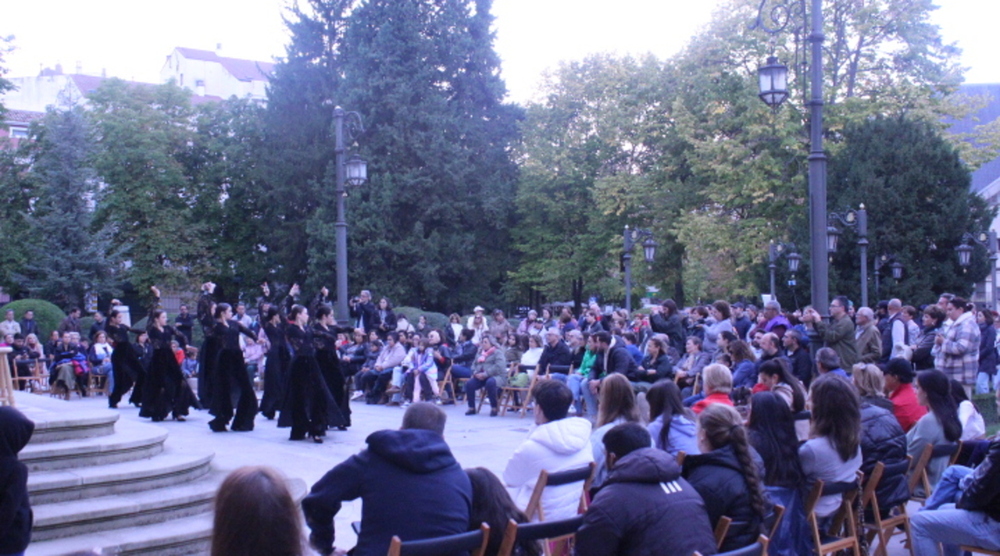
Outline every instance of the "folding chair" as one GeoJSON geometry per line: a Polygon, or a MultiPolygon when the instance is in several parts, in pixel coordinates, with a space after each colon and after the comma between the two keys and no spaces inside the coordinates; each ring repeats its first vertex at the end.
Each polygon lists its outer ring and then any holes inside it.
{"type": "Polygon", "coordinates": [[[963,553],[966,552],[976,554],[984,554],[990,556],[1000,556],[1000,551],[976,547],[968,545],[961,545],[960,549],[963,553]]]}
{"type": "MultiPolygon", "coordinates": [[[[811,530],[817,556],[821,556],[843,550],[851,550],[855,556],[861,556],[857,533],[856,521],[853,509],[853,504],[859,493],[858,482],[826,483],[818,479],[810,491],[805,504],[805,512],[807,516],[807,522],[811,530]],[[814,511],[822,496],[841,494],[841,505],[834,514],[830,525],[826,532],[820,531],[819,518],[814,511]]],[[[858,471],[859,477],[864,475],[858,471]]]]}
{"type": "MultiPolygon", "coordinates": [[[[531,394],[532,390],[537,383],[539,379],[548,375],[548,367],[544,372],[536,367],[536,371],[533,376],[527,387],[521,388],[506,386],[501,389],[499,395],[500,417],[505,416],[508,409],[516,410],[522,418],[525,416],[529,405],[531,401],[531,394]]],[[[517,364],[513,363],[509,371],[515,369],[517,364]]]]}
{"type": "Polygon", "coordinates": [[[583,482],[578,510],[581,513],[585,512],[588,506],[587,495],[590,489],[597,463],[591,462],[587,466],[575,469],[552,473],[542,470],[537,481],[525,511],[526,515],[530,520],[537,514],[539,522],[543,522],[545,518],[541,503],[542,494],[545,488],[565,485],[574,483],[583,482]]]}
{"type": "Polygon", "coordinates": [[[683,468],[683,464],[686,458],[686,452],[682,450],[679,450],[676,457],[676,462],[679,466],[683,468]]]}
{"type": "Polygon", "coordinates": [[[768,517],[771,521],[771,525],[768,530],[769,532],[768,537],[773,538],[775,536],[783,518],[785,511],[785,507],[779,504],[775,504],[772,510],[772,514],[768,517]]]}
{"type": "Polygon", "coordinates": [[[717,548],[721,550],[724,541],[732,522],[732,519],[726,516],[721,516],[715,527],[714,534],[717,546],[717,548]]]}
{"type": "Polygon", "coordinates": [[[486,523],[482,523],[478,530],[438,538],[418,540],[404,542],[400,540],[398,536],[393,536],[388,552],[388,556],[439,556],[443,554],[453,554],[465,552],[470,552],[472,556],[482,556],[488,544],[490,529],[486,523]]]}
{"type": "Polygon", "coordinates": [[[953,465],[961,451],[962,441],[952,443],[946,443],[934,445],[926,444],[911,472],[909,484],[911,495],[911,500],[919,501],[923,504],[930,495],[933,489],[927,473],[927,467],[932,460],[942,457],[949,457],[949,465],[953,465]],[[916,494],[918,485],[923,488],[923,494],[916,494]]]}
{"type": "MultiPolygon", "coordinates": [[[[760,535],[756,542],[746,547],[723,553],[717,553],[717,556],[763,556],[767,554],[767,549],[769,542],[768,536],[760,535]]],[[[702,556],[701,553],[696,551],[693,556],[702,556]]]]}
{"type": "Polygon", "coordinates": [[[14,407],[16,403],[13,396],[14,387],[7,361],[7,354],[13,351],[10,347],[2,347],[0,350],[0,406],[5,405],[14,407]]]}
{"type": "Polygon", "coordinates": [[[861,510],[864,516],[863,527],[869,543],[878,535],[879,545],[876,550],[876,556],[887,556],[888,543],[901,527],[906,538],[905,545],[909,547],[910,554],[912,555],[910,524],[905,501],[891,510],[895,512],[884,520],[881,515],[881,509],[875,492],[884,479],[894,477],[905,476],[910,464],[910,457],[886,467],[881,461],[877,463],[868,479],[862,494],[861,510]],[[872,519],[867,519],[870,514],[872,519]]]}
{"type": "Polygon", "coordinates": [[[571,551],[576,532],[582,524],[584,516],[578,515],[568,519],[537,523],[525,523],[519,524],[511,518],[508,522],[497,556],[512,556],[516,544],[534,541],[543,541],[543,553],[547,556],[571,551]],[[556,550],[551,550],[554,543],[556,550]]]}
{"type": "Polygon", "coordinates": [[[453,402],[457,400],[457,395],[455,390],[455,386],[452,381],[452,366],[450,363],[441,379],[437,381],[438,385],[438,390],[442,400],[446,400],[445,395],[449,391],[448,395],[453,402]]]}

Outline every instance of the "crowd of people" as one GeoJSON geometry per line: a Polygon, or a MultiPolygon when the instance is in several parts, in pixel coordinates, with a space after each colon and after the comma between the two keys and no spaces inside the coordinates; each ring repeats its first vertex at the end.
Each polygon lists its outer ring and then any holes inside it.
{"type": "MultiPolygon", "coordinates": [[[[577,533],[576,554],[716,553],[713,529],[724,515],[734,521],[719,549],[725,551],[751,544],[774,521],[774,504],[787,508],[771,546],[771,554],[801,554],[809,550],[810,536],[804,533],[803,496],[816,481],[845,483],[876,468],[918,459],[925,447],[962,441],[961,467],[948,465],[947,455],[932,459],[926,469],[934,493],[911,521],[915,555],[952,554],[962,542],[1000,550],[999,441],[986,438],[985,422],[969,395],[997,390],[997,314],[947,294],[919,309],[895,299],[856,309],[844,296],[832,299],[827,320],[813,307],[784,312],[775,300],[758,307],[721,301],[682,310],[671,299],[632,315],[591,305],[576,317],[569,309],[532,311],[515,324],[500,311],[476,307],[470,318],[452,314],[445,329],[432,328],[422,316],[414,326],[383,297],[376,303],[368,290],[351,300],[351,327],[336,326],[324,287],[310,303],[299,303],[297,285],[279,302],[265,285],[254,316],[213,298],[214,284],[206,283],[194,315],[183,308],[171,327],[161,309],[152,309],[146,330],[124,328],[113,308],[83,351],[72,310],[53,352],[16,330],[8,340],[18,348],[11,363],[48,357],[53,382],[70,386],[65,356],[75,341],[91,372],[103,372],[113,385],[108,404],[114,407],[129,390],[145,417],[183,419],[190,407],[208,407],[213,431],[250,431],[257,413],[291,428],[291,438],[320,442],[328,430],[350,426],[350,401],[406,407],[401,431],[377,431],[367,439],[367,449],[329,471],[302,503],[314,548],[325,554],[333,551],[333,519],[345,500],[363,499],[361,531],[354,554],[383,554],[393,534],[407,540],[461,533],[487,520],[495,533],[509,520],[564,519],[579,512],[580,484],[547,488],[537,514],[523,514],[539,475],[597,464],[583,525],[577,533]],[[466,415],[476,415],[480,389],[497,417],[500,391],[507,386],[529,388],[535,427],[512,455],[501,478],[485,470],[461,470],[443,439],[445,415],[437,405],[467,401],[466,415]],[[205,339],[200,349],[186,352],[194,325],[200,325],[205,339]],[[147,337],[148,348],[135,349],[128,334],[147,337]],[[682,535],[668,515],[686,515],[682,535]],[[263,380],[263,396],[258,404],[253,376],[263,380]],[[197,377],[197,397],[189,388],[186,374],[197,377]]],[[[901,477],[881,481],[876,492],[880,508],[893,509],[915,495],[901,477]]],[[[840,507],[839,495],[821,497],[814,512],[824,524],[840,507]]],[[[259,470],[254,481],[269,480],[259,470]]]]}

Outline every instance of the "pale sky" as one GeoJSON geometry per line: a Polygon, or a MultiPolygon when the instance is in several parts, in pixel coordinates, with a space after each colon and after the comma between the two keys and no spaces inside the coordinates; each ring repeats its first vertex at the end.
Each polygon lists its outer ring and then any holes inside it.
{"type": "MultiPolygon", "coordinates": [[[[152,0],[33,0],[25,2],[5,2],[0,11],[0,36],[15,35],[15,50],[5,58],[10,77],[36,75],[42,66],[53,67],[60,62],[67,73],[75,72],[78,63],[85,74],[99,75],[105,69],[106,75],[157,83],[164,59],[177,46],[212,50],[220,42],[225,56],[268,61],[283,54],[287,36],[281,17],[288,0],[173,0],[169,3],[152,0]]],[[[535,96],[544,71],[566,60],[578,60],[592,53],[642,54],[650,52],[663,59],[676,53],[707,23],[718,0],[619,0],[613,2],[590,0],[495,0],[493,10],[497,35],[496,48],[503,61],[503,72],[512,100],[522,102],[535,96]]],[[[946,41],[956,41],[963,50],[962,65],[967,67],[967,83],[1000,83],[1000,63],[996,57],[995,25],[1000,19],[1000,3],[995,0],[936,0],[940,8],[933,16],[946,41]]]]}

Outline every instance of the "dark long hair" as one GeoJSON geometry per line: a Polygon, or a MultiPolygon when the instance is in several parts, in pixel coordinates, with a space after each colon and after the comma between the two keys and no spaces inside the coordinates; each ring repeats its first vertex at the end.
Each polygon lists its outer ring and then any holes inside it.
{"type": "Polygon", "coordinates": [[[667,450],[671,447],[669,437],[673,416],[681,415],[694,422],[696,418],[689,408],[684,406],[679,388],[673,380],[665,379],[655,383],[645,395],[650,409],[650,423],[658,418],[662,419],[662,427],[657,444],[667,450]]]}
{"type": "Polygon", "coordinates": [[[961,437],[963,428],[958,416],[957,405],[951,393],[951,385],[947,376],[939,370],[933,369],[917,373],[917,384],[924,393],[931,411],[943,429],[945,438],[951,442],[958,441],[961,437]]]}
{"type": "Polygon", "coordinates": [[[215,498],[215,513],[211,547],[211,556],[300,556],[304,554],[299,510],[286,485],[284,478],[276,471],[267,467],[242,467],[232,472],[221,484],[215,498]]]}
{"type": "Polygon", "coordinates": [[[759,372],[771,376],[778,375],[780,381],[790,386],[793,392],[792,412],[797,412],[805,410],[805,391],[799,380],[791,373],[790,364],[786,358],[782,357],[768,360],[760,366],[759,372]]]}
{"type": "Polygon", "coordinates": [[[774,393],[765,391],[755,394],[751,398],[751,407],[748,425],[749,441],[763,459],[765,466],[765,474],[764,481],[765,485],[796,488],[802,484],[803,475],[798,454],[798,444],[793,415],[786,402],[774,393]]]}
{"type": "MultiPolygon", "coordinates": [[[[525,523],[529,521],[527,515],[516,506],[503,484],[493,473],[482,467],[465,469],[471,483],[473,493],[469,529],[477,529],[483,521],[489,525],[491,533],[484,556],[496,556],[507,526],[508,520],[512,519],[518,523],[525,523]]],[[[538,556],[542,552],[537,542],[519,542],[516,552],[525,556],[538,556]]]]}
{"type": "Polygon", "coordinates": [[[855,388],[846,380],[834,374],[823,374],[812,382],[811,389],[812,408],[811,413],[811,424],[814,437],[827,437],[843,462],[848,461],[856,455],[860,444],[861,430],[860,400],[855,388]]]}
{"type": "Polygon", "coordinates": [[[700,428],[705,434],[706,440],[714,451],[730,445],[737,458],[747,485],[751,506],[754,513],[762,519],[766,516],[767,504],[755,463],[752,457],[746,430],[742,424],[742,417],[733,407],[723,404],[711,404],[700,413],[698,423],[700,428]]]}

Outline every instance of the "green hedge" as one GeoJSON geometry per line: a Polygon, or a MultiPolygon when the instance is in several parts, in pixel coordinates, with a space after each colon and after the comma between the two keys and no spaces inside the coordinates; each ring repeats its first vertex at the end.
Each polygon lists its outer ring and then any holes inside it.
{"type": "Polygon", "coordinates": [[[35,314],[35,319],[38,323],[42,336],[39,340],[43,343],[46,342],[51,331],[57,329],[60,322],[66,318],[66,314],[57,306],[47,301],[38,299],[21,299],[7,304],[0,308],[0,318],[3,318],[7,310],[15,310],[15,319],[20,322],[23,318],[26,310],[33,310],[35,314]]]}
{"type": "Polygon", "coordinates": [[[420,315],[425,316],[430,327],[444,330],[448,323],[448,316],[442,313],[427,311],[414,307],[401,306],[394,308],[394,312],[398,315],[405,315],[410,324],[416,327],[420,315]]]}

